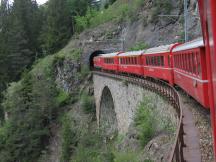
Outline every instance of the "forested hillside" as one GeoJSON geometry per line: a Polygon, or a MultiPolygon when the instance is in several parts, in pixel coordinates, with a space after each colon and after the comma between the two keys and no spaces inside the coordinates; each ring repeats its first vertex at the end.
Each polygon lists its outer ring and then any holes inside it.
{"type": "MultiPolygon", "coordinates": [[[[50,66],[44,67],[48,70],[40,73],[40,83],[37,77],[39,72],[30,71],[34,62],[40,59],[57,52],[66,45],[71,36],[77,33],[76,28],[76,18],[79,16],[85,16],[87,12],[99,9],[98,3],[95,3],[91,0],[49,0],[46,4],[39,6],[36,0],[17,0],[13,1],[5,0],[1,0],[0,11],[0,99],[0,123],[2,127],[0,130],[0,158],[2,162],[9,162],[16,161],[29,162],[33,159],[37,159],[47,144],[46,140],[49,136],[49,125],[57,116],[57,112],[56,108],[60,106],[61,102],[62,92],[56,89],[53,80],[52,63],[53,57],[46,57],[47,62],[51,62],[50,66]],[[22,79],[16,83],[10,83],[22,79]],[[10,84],[10,87],[6,90],[10,84]]],[[[33,66],[41,69],[40,64],[33,66]]],[[[114,2],[107,2],[106,5],[107,6],[114,2]]]]}
{"type": "MultiPolygon", "coordinates": [[[[125,49],[137,50],[163,43],[170,43],[168,38],[178,36],[173,42],[182,41],[183,36],[182,31],[183,21],[181,16],[183,0],[177,2],[172,0],[131,0],[48,0],[44,5],[38,5],[36,0],[1,0],[0,11],[0,162],[55,162],[53,161],[70,162],[68,161],[78,162],[86,161],[90,162],[103,161],[117,162],[128,161],[136,162],[139,152],[131,152],[127,150],[123,152],[115,148],[112,140],[109,144],[109,147],[104,147],[103,138],[98,132],[95,120],[95,110],[90,76],[88,76],[89,70],[86,65],[80,65],[87,59],[83,60],[84,56],[82,46],[83,42],[96,39],[97,40],[116,39],[124,40],[125,49]],[[161,20],[158,16],[160,14],[171,14],[174,13],[180,15],[173,19],[166,18],[161,20]],[[166,27],[168,27],[168,33],[164,32],[166,27]],[[71,84],[69,89],[68,87],[69,82],[71,84]],[[55,144],[57,138],[57,147],[55,144]]],[[[151,137],[154,136],[154,130],[141,130],[141,135],[143,132],[151,137]]],[[[151,116],[141,110],[141,117],[138,116],[138,123],[142,116],[151,116]]],[[[115,142],[123,141],[122,137],[118,137],[115,142]]],[[[141,139],[140,143],[147,143],[145,139],[141,139]]],[[[192,0],[188,6],[194,6],[192,0]]],[[[192,24],[193,30],[196,25],[192,24]]],[[[140,148],[145,147],[141,144],[140,148]]]]}

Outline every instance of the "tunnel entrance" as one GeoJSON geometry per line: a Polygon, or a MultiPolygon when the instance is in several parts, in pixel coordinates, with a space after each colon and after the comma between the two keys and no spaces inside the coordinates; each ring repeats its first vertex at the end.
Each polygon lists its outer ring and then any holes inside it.
{"type": "Polygon", "coordinates": [[[107,137],[111,137],[116,135],[118,132],[117,120],[115,111],[114,102],[110,91],[108,87],[105,87],[103,90],[101,98],[100,109],[100,117],[99,122],[100,127],[107,137]]]}
{"type": "Polygon", "coordinates": [[[94,52],[90,55],[89,60],[89,66],[90,70],[92,70],[94,66],[93,60],[94,58],[95,57],[101,54],[103,54],[107,53],[101,50],[99,50],[94,52]]]}

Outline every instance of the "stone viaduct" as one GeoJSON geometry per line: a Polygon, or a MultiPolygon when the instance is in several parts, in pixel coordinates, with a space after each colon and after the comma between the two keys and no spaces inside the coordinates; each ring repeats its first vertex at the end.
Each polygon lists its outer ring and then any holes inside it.
{"type": "Polygon", "coordinates": [[[166,101],[156,94],[144,89],[137,85],[127,82],[123,80],[118,80],[113,78],[101,76],[95,73],[93,76],[94,92],[96,104],[96,112],[98,124],[100,126],[102,125],[108,127],[108,131],[111,133],[115,131],[121,134],[127,133],[130,125],[133,122],[136,111],[140,103],[145,97],[149,97],[153,100],[152,104],[154,104],[155,108],[159,109],[159,112],[169,118],[175,122],[176,121],[176,117],[170,114],[175,114],[175,112],[171,105],[166,101]]]}
{"type": "MultiPolygon", "coordinates": [[[[117,131],[121,134],[125,134],[128,130],[131,123],[133,122],[136,110],[141,102],[145,96],[151,96],[155,102],[155,106],[160,108],[160,111],[168,112],[168,114],[162,113],[168,116],[171,114],[169,112],[173,110],[173,109],[167,102],[163,100],[157,95],[144,89],[140,86],[123,81],[94,74],[93,76],[94,92],[96,104],[96,108],[97,120],[99,126],[103,125],[104,126],[108,127],[107,131],[111,133],[117,131]],[[168,107],[169,111],[166,111],[168,107]]],[[[124,50],[124,43],[120,40],[108,40],[102,41],[86,42],[82,43],[83,55],[82,53],[83,60],[82,64],[87,64],[91,67],[93,67],[93,58],[98,55],[102,53],[107,53],[117,51],[124,50]]],[[[174,122],[177,119],[173,119],[174,122]]],[[[174,116],[170,118],[175,118],[174,116]]]]}

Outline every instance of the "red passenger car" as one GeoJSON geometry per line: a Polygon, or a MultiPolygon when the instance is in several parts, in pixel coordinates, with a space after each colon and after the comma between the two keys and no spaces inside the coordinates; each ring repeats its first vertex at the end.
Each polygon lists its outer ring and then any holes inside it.
{"type": "Polygon", "coordinates": [[[174,80],[175,84],[179,86],[183,89],[190,95],[193,97],[205,107],[207,108],[209,107],[208,96],[208,82],[207,75],[206,62],[206,58],[203,40],[204,39],[200,38],[190,42],[180,45],[173,50],[174,73],[174,80]]]}
{"type": "Polygon", "coordinates": [[[119,71],[124,73],[128,73],[138,75],[143,75],[143,71],[142,64],[141,56],[143,53],[143,51],[132,51],[134,52],[129,52],[123,53],[118,57],[119,61],[119,71]]]}
{"type": "Polygon", "coordinates": [[[144,75],[147,76],[160,79],[167,81],[172,85],[173,85],[173,76],[171,54],[172,49],[177,45],[175,44],[170,44],[172,45],[158,46],[160,47],[151,48],[145,51],[145,52],[142,56],[143,67],[144,71],[144,75]]]}
{"type": "Polygon", "coordinates": [[[96,57],[95,56],[93,60],[94,64],[94,68],[99,69],[103,68],[102,67],[102,59],[100,55],[96,57]]]}
{"type": "Polygon", "coordinates": [[[216,1],[214,0],[198,0],[199,4],[200,15],[201,19],[202,29],[204,39],[205,49],[206,47],[207,63],[208,61],[207,67],[209,84],[209,99],[211,114],[211,124],[213,129],[214,149],[214,156],[216,161],[216,62],[216,19],[215,21],[216,13],[216,1]]]}
{"type": "Polygon", "coordinates": [[[114,52],[116,53],[104,54],[100,55],[101,59],[101,63],[102,67],[103,70],[114,71],[118,72],[116,71],[118,71],[118,66],[119,62],[118,59],[118,55],[122,53],[120,52],[114,52]]]}

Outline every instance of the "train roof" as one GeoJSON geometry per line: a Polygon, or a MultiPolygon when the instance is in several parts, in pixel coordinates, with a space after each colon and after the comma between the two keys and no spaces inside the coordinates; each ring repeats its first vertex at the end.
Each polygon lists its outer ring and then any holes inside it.
{"type": "Polygon", "coordinates": [[[113,52],[115,53],[102,54],[98,56],[102,57],[106,57],[104,58],[109,57],[113,57],[118,55],[120,53],[118,52],[113,52]]]}
{"type": "Polygon", "coordinates": [[[201,37],[199,38],[194,40],[180,45],[174,48],[173,51],[174,52],[182,51],[185,50],[192,49],[200,47],[204,47],[204,45],[203,38],[201,37]]]}
{"type": "Polygon", "coordinates": [[[119,55],[120,57],[123,56],[138,56],[143,54],[144,50],[139,50],[141,51],[133,51],[125,52],[119,55]]]}
{"type": "Polygon", "coordinates": [[[146,50],[145,53],[146,54],[154,54],[161,53],[170,52],[171,48],[176,44],[172,44],[168,45],[164,45],[156,47],[151,48],[146,50]]]}

